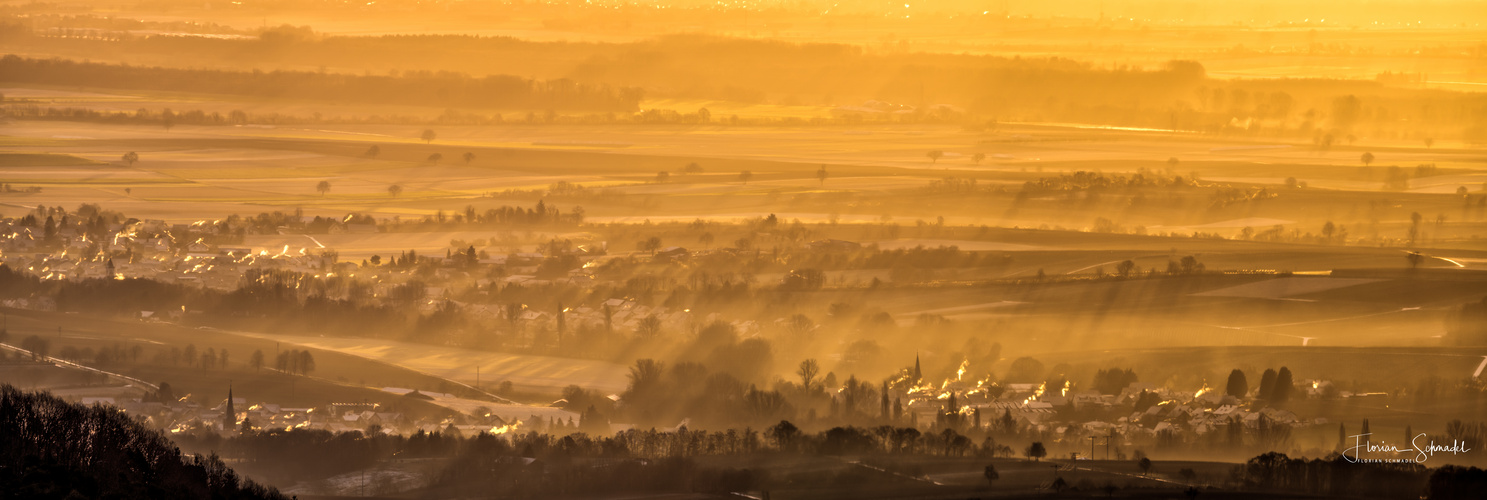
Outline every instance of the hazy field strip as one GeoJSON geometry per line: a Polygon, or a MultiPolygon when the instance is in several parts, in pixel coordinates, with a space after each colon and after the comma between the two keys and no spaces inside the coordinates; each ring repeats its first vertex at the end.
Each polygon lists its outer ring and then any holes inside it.
{"type": "Polygon", "coordinates": [[[379,387],[437,388],[443,379],[373,360],[326,351],[316,352],[317,369],[312,377],[285,376],[270,369],[252,370],[244,368],[253,350],[263,350],[271,363],[277,348],[290,349],[292,345],[215,329],[200,329],[165,323],[148,323],[78,315],[7,309],[7,325],[12,336],[36,335],[51,341],[51,351],[56,352],[68,345],[95,349],[117,345],[143,345],[146,351],[140,362],[120,365],[111,369],[143,380],[169,382],[181,393],[198,393],[210,399],[225,395],[228,386],[235,378],[238,385],[255,387],[250,396],[256,401],[275,402],[291,405],[326,400],[343,401],[370,398],[375,402],[409,404],[421,408],[428,403],[408,401],[382,391],[379,387]],[[231,349],[231,363],[239,368],[228,370],[205,370],[192,366],[167,366],[148,362],[155,349],[182,347],[194,343],[199,349],[216,348],[231,349]]]}
{"type": "MultiPolygon", "coordinates": [[[[1084,160],[1152,162],[1154,169],[1174,154],[1185,160],[1218,161],[1276,161],[1354,165],[1363,148],[1335,145],[1329,153],[1318,153],[1310,144],[1297,141],[1260,138],[1183,137],[1165,133],[1123,134],[1048,144],[1013,142],[982,143],[984,139],[1016,137],[1016,128],[989,134],[977,134],[941,126],[873,126],[856,135],[838,128],[765,129],[700,126],[623,127],[502,125],[485,127],[435,126],[441,131],[439,145],[451,148],[466,146],[497,146],[546,149],[533,143],[623,143],[635,146],[609,151],[619,155],[656,155],[865,164],[929,170],[952,168],[971,171],[1084,160]],[[1213,151],[1224,144],[1291,144],[1290,150],[1259,153],[1252,151],[1213,151]],[[995,154],[983,167],[966,162],[969,152],[978,150],[1012,156],[1008,166],[999,167],[995,154]],[[928,162],[923,153],[932,149],[946,150],[947,158],[941,162],[928,162]],[[757,153],[757,148],[741,148],[744,138],[749,144],[772,143],[768,153],[757,153]]],[[[418,127],[387,125],[323,125],[318,128],[179,127],[169,132],[155,128],[107,126],[114,130],[93,130],[122,138],[121,133],[140,138],[220,137],[302,139],[339,141],[376,139],[382,142],[417,144],[418,127]]],[[[1380,165],[1392,160],[1407,165],[1431,161],[1439,163],[1451,152],[1444,144],[1431,151],[1391,151],[1387,158],[1380,156],[1380,165]]],[[[1385,143],[1369,147],[1378,152],[1391,150],[1385,143]]],[[[45,122],[32,127],[57,128],[58,122],[45,122]]],[[[1060,130],[1049,126],[1035,126],[1029,130],[1060,130]]],[[[37,130],[26,135],[56,136],[37,130]]],[[[1195,165],[1183,165],[1183,172],[1195,165]]]]}
{"type": "MultiPolygon", "coordinates": [[[[435,392],[430,403],[452,410],[468,413],[477,408],[484,408],[505,419],[525,419],[535,415],[545,417],[564,418],[577,416],[561,409],[504,402],[495,402],[469,399],[435,392]]],[[[183,341],[177,334],[157,337],[170,340],[166,343],[149,338],[120,336],[119,328],[94,330],[95,326],[105,324],[105,320],[92,319],[84,323],[70,324],[66,334],[54,337],[42,331],[43,336],[63,341],[83,341],[82,344],[99,347],[122,343],[143,343],[181,347],[183,341]],[[89,335],[77,335],[77,331],[93,332],[89,335]]],[[[169,328],[194,337],[203,349],[224,344],[222,336],[235,336],[279,342],[280,336],[211,330],[187,329],[173,325],[143,324],[136,327],[139,335],[156,336],[169,328]]],[[[340,386],[359,391],[368,390],[387,392],[384,388],[359,385],[348,381],[349,372],[337,370],[333,360],[320,356],[318,361],[325,373],[307,377],[324,384],[340,386]]],[[[33,328],[32,324],[49,316],[20,311],[7,321],[19,327],[18,335],[33,328]]],[[[153,384],[131,377],[53,358],[54,363],[126,379],[154,388],[153,384]]],[[[311,345],[284,342],[284,348],[300,345],[307,348],[334,352],[338,350],[311,345]]],[[[375,364],[397,365],[362,355],[347,353],[375,364]]],[[[168,380],[178,387],[190,388],[194,386],[189,380],[168,380]]],[[[248,353],[238,350],[233,363],[245,363],[248,353]]],[[[415,386],[412,380],[404,380],[402,386],[415,386]]],[[[139,367],[125,365],[133,370],[139,367]]],[[[69,321],[73,318],[58,318],[69,321]]],[[[429,376],[443,378],[430,373],[429,376]]]]}
{"type": "Polygon", "coordinates": [[[240,335],[286,342],[318,349],[333,351],[391,364],[424,373],[465,383],[474,383],[477,366],[480,372],[482,385],[508,380],[517,386],[555,391],[574,384],[589,388],[617,393],[625,388],[625,367],[614,363],[580,359],[498,353],[457,348],[371,339],[297,336],[239,332],[240,335]]]}
{"type": "MultiPolygon", "coordinates": [[[[415,186],[421,179],[426,189],[417,194],[414,189],[407,189],[407,196],[414,199],[415,196],[443,198],[447,196],[466,196],[501,188],[541,188],[540,180],[535,179],[531,185],[489,185],[489,179],[497,179],[501,176],[490,176],[480,177],[480,174],[474,174],[467,180],[449,180],[449,182],[436,182],[441,178],[437,174],[425,173],[423,177],[408,176],[402,178],[387,175],[397,170],[396,161],[402,161],[411,167],[417,165],[426,171],[429,165],[421,165],[412,158],[421,158],[421,152],[414,155],[390,161],[357,161],[347,165],[344,158],[337,161],[329,158],[319,159],[310,158],[308,154],[300,158],[287,158],[283,160],[298,162],[313,161],[313,165],[298,165],[287,169],[293,171],[305,167],[313,168],[308,171],[300,171],[293,176],[297,179],[308,179],[319,174],[322,180],[330,172],[313,166],[316,164],[334,165],[332,167],[324,167],[336,172],[341,179],[361,180],[361,183],[354,182],[342,187],[352,193],[360,193],[374,199],[379,197],[388,184],[405,182],[415,186]],[[468,180],[476,180],[485,178],[486,182],[475,188],[467,185],[468,180]],[[364,173],[377,173],[366,177],[360,169],[362,164],[367,169],[364,173]],[[457,190],[446,190],[445,185],[458,186],[457,190]]],[[[710,195],[720,189],[736,190],[736,192],[746,192],[760,189],[764,186],[793,186],[798,189],[810,185],[808,172],[813,165],[803,163],[808,159],[819,159],[808,156],[791,155],[787,157],[800,159],[801,164],[780,164],[776,167],[770,168],[765,165],[752,165],[752,168],[761,168],[757,172],[761,177],[769,176],[769,171],[778,171],[783,174],[794,170],[793,178],[801,179],[788,182],[781,180],[758,179],[758,183],[752,183],[751,189],[747,189],[743,186],[733,185],[731,189],[727,181],[732,174],[728,169],[717,173],[717,167],[706,165],[709,171],[698,179],[710,179],[719,184],[712,189],[708,186],[690,185],[686,183],[675,183],[664,188],[657,186],[635,186],[635,192],[667,193],[684,193],[688,188],[701,195],[710,195]],[[718,177],[718,173],[725,176],[718,177]]],[[[912,171],[921,171],[933,166],[921,160],[918,152],[912,161],[907,162],[899,161],[885,163],[899,165],[903,170],[872,173],[867,177],[861,177],[863,173],[861,165],[833,165],[833,170],[846,170],[846,174],[836,174],[828,183],[830,189],[880,189],[895,185],[900,186],[909,179],[903,179],[903,174],[912,171]],[[893,180],[873,180],[875,176],[886,176],[901,177],[893,180]],[[859,180],[851,180],[856,175],[859,180]]],[[[248,179],[253,179],[273,189],[250,190],[251,196],[228,196],[229,199],[240,199],[244,201],[284,202],[288,201],[311,202],[312,197],[311,186],[301,187],[297,186],[275,186],[268,173],[256,173],[257,166],[239,169],[246,183],[248,179]],[[295,193],[299,189],[303,189],[303,193],[295,193]]],[[[1239,173],[1238,164],[1231,167],[1223,167],[1234,162],[1221,161],[1209,168],[1210,158],[1200,158],[1200,161],[1185,162],[1177,170],[1182,171],[1212,171],[1212,173],[1227,173],[1229,177],[1219,177],[1219,180],[1230,180],[1230,182],[1255,182],[1259,183],[1276,182],[1280,177],[1251,177],[1256,175],[1263,176],[1262,171],[1278,170],[1283,165],[1246,165],[1244,177],[1233,177],[1233,173],[1239,173]]],[[[536,165],[522,165],[522,158],[514,161],[505,161],[501,156],[509,155],[514,151],[509,149],[481,149],[476,146],[477,162],[470,170],[488,170],[490,166],[488,161],[494,156],[501,168],[513,168],[534,173],[544,170],[536,165]]],[[[216,143],[223,147],[286,147],[298,150],[309,150],[309,152],[330,153],[329,151],[295,140],[279,140],[275,146],[259,143],[263,140],[239,140],[226,143],[216,143]]],[[[1322,177],[1306,177],[1307,182],[1316,184],[1317,188],[1339,189],[1376,190],[1378,182],[1358,182],[1358,180],[1334,179],[1322,179],[1322,177]]],[[[1471,176],[1457,179],[1439,179],[1433,180],[1427,177],[1421,181],[1429,184],[1415,189],[1421,192],[1446,192],[1454,189],[1454,185],[1477,185],[1478,174],[1471,174],[1471,176]]],[[[641,164],[632,165],[624,171],[616,171],[606,168],[602,172],[609,175],[628,173],[634,180],[641,180],[650,174],[646,164],[659,164],[661,158],[649,158],[641,164]]],[[[970,174],[975,177],[982,177],[987,173],[994,173],[999,170],[989,170],[985,167],[979,170],[971,164],[957,165],[947,159],[939,163],[948,168],[957,168],[951,174],[970,174]]],[[[151,168],[159,173],[169,173],[179,176],[190,176],[190,171],[180,171],[170,167],[170,155],[167,155],[165,169],[161,165],[145,166],[152,162],[151,153],[145,152],[143,161],[136,168],[151,168]]],[[[564,170],[571,171],[575,168],[579,171],[587,170],[594,174],[602,173],[591,168],[584,168],[584,165],[593,165],[585,160],[593,157],[596,153],[573,152],[566,155],[576,155],[564,170]]],[[[1334,157],[1341,153],[1334,153],[1325,157],[1327,165],[1316,165],[1321,168],[1316,174],[1332,174],[1328,172],[1346,165],[1347,170],[1357,170],[1342,159],[1334,157]],[[1338,162],[1342,163],[1336,167],[1330,167],[1338,162]]],[[[1074,170],[1074,168],[1097,168],[1101,170],[1112,166],[1107,162],[1100,167],[1094,165],[1072,164],[1064,162],[1041,162],[1045,172],[1050,168],[1074,170]]],[[[1160,160],[1162,153],[1148,152],[1131,154],[1145,157],[1144,161],[1139,161],[1137,165],[1145,164],[1148,168],[1163,168],[1163,164],[1160,160]]],[[[459,146],[447,146],[441,143],[431,147],[426,144],[405,144],[410,149],[444,151],[451,156],[459,150],[459,146]]],[[[208,179],[218,179],[223,183],[231,177],[218,171],[202,175],[200,179],[186,177],[197,182],[208,182],[208,179]]],[[[151,140],[147,140],[127,147],[147,148],[151,140]]],[[[273,170],[286,171],[286,165],[281,165],[276,157],[273,170]]],[[[332,196],[347,195],[340,189],[332,189],[332,196]]],[[[610,155],[606,162],[614,161],[615,153],[598,153],[598,155],[610,155]]],[[[349,150],[341,149],[336,155],[352,156],[349,150]]],[[[924,184],[935,178],[919,174],[924,184]]],[[[1317,158],[1301,158],[1294,161],[1315,162],[1317,158]]],[[[523,150],[522,156],[534,155],[535,150],[523,150]]],[[[181,140],[170,141],[171,146],[180,147],[181,140]]],[[[200,138],[183,138],[184,141],[205,141],[200,138]]],[[[62,183],[65,179],[47,179],[53,183],[62,183]]],[[[565,155],[565,153],[549,152],[549,155],[565,155]]],[[[1407,158],[1404,162],[1414,162],[1415,158],[1407,158]]],[[[100,148],[101,144],[95,144],[90,149],[100,148]]],[[[1288,165],[1284,167],[1294,170],[1295,165],[1288,165]]],[[[630,153],[616,153],[621,156],[630,155],[630,153]]],[[[674,162],[684,162],[684,159],[674,159],[674,162]]],[[[209,161],[206,157],[195,161],[209,161]]],[[[201,146],[210,146],[211,140],[201,146]]],[[[1010,185],[1016,185],[1017,182],[1006,182],[1010,185]]],[[[1419,158],[1422,162],[1429,158],[1419,158]]],[[[712,164],[708,160],[702,164],[712,164]]],[[[619,180],[610,180],[610,182],[619,182],[619,180]]],[[[159,161],[159,157],[152,160],[159,161]]],[[[673,163],[671,168],[675,168],[673,163]]]]}

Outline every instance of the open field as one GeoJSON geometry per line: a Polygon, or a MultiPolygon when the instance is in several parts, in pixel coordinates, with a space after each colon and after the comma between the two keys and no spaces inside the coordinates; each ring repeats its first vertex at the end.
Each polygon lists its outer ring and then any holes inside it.
{"type": "MultiPolygon", "coordinates": [[[[218,330],[192,328],[160,323],[149,323],[11,310],[7,314],[8,330],[13,340],[34,334],[50,340],[52,356],[67,347],[98,349],[119,345],[129,349],[138,344],[144,348],[142,356],[136,361],[105,368],[146,380],[169,382],[178,394],[213,403],[225,394],[229,383],[236,384],[238,396],[290,406],[316,406],[328,401],[355,402],[365,400],[427,413],[439,411],[434,404],[403,398],[382,388],[405,388],[437,393],[455,393],[471,397],[475,394],[447,378],[361,355],[342,354],[335,350],[318,348],[308,337],[303,344],[266,336],[235,334],[218,330]],[[189,344],[201,349],[227,350],[230,354],[228,367],[209,370],[188,366],[163,365],[150,360],[161,350],[189,344]],[[311,377],[285,375],[271,369],[276,351],[308,348],[316,354],[316,368],[311,377]],[[264,351],[269,368],[253,369],[247,365],[254,350],[264,351]]],[[[472,400],[451,399],[447,408],[464,411],[480,405],[472,400]]],[[[489,371],[491,383],[499,382],[504,372],[498,368],[489,371]]],[[[22,384],[32,384],[31,375],[18,375],[13,381],[22,384]]],[[[487,399],[485,405],[494,408],[503,406],[487,399]]]]}
{"type": "Polygon", "coordinates": [[[727,221],[778,213],[788,221],[909,224],[943,217],[946,224],[1036,227],[1050,223],[1086,228],[1098,213],[1013,208],[1009,200],[955,203],[916,191],[946,177],[976,180],[983,190],[999,186],[1014,193],[1025,181],[1082,171],[1129,175],[1141,169],[1196,176],[1211,186],[1274,190],[1280,197],[1246,210],[1182,210],[1166,213],[1108,212],[1117,224],[1158,232],[1237,234],[1246,227],[1261,230],[1274,226],[1313,233],[1327,220],[1349,225],[1354,235],[1402,236],[1409,210],[1369,213],[1379,203],[1402,199],[1418,212],[1441,215],[1446,221],[1431,228],[1459,244],[1480,229],[1479,216],[1449,199],[1459,187],[1476,194],[1487,177],[1480,155],[1470,150],[1414,147],[1370,148],[1379,158],[1371,168],[1356,163],[1362,147],[1337,146],[1324,153],[1302,145],[1259,149],[1233,148],[1254,141],[1177,137],[1164,134],[1031,127],[1026,135],[1071,138],[1047,143],[1015,139],[1025,133],[1012,129],[988,135],[937,127],[888,128],[862,135],[831,128],[787,131],[707,127],[610,129],[576,126],[442,127],[436,144],[419,144],[413,126],[328,126],[358,133],[344,134],[297,128],[179,127],[171,130],[33,121],[0,127],[11,138],[12,164],[0,172],[0,182],[42,188],[40,193],[6,193],[0,201],[13,208],[98,203],[137,217],[182,221],[279,211],[340,217],[352,211],[382,217],[412,217],[511,203],[534,203],[548,187],[560,180],[588,187],[587,196],[554,202],[583,206],[592,222],[690,221],[698,216],[727,221]],[[1406,191],[1382,191],[1385,165],[1412,165],[1432,163],[1444,174],[1413,180],[1406,191]],[[47,157],[23,155],[62,153],[94,163],[58,170],[47,157]],[[673,175],[666,183],[654,182],[657,171],[679,172],[689,162],[700,165],[702,173],[673,175]],[[633,144],[624,148],[541,146],[580,141],[633,144]],[[888,208],[881,197],[914,195],[925,202],[888,208]],[[1300,192],[1282,187],[1289,175],[1311,186],[1300,192]],[[923,154],[930,149],[961,155],[931,162],[923,154]],[[977,150],[993,157],[979,166],[963,158],[977,150]],[[118,159],[126,151],[139,152],[141,160],[129,166],[118,159]],[[385,149],[376,159],[362,154],[373,143],[385,149]],[[823,183],[813,174],[824,165],[830,177],[823,183]],[[326,194],[314,190],[320,180],[332,185],[326,194]],[[751,180],[740,182],[738,171],[752,171],[751,180]],[[437,153],[448,158],[435,164],[426,158],[437,153]],[[772,143],[766,155],[751,145],[772,143]],[[467,151],[475,156],[468,163],[456,158],[467,151]],[[404,190],[395,197],[387,191],[395,184],[404,190]],[[1321,211],[1300,207],[1323,202],[1321,211]]]}
{"type": "Polygon", "coordinates": [[[624,390],[625,367],[612,363],[539,356],[515,355],[364,339],[313,337],[243,333],[256,338],[269,339],[369,359],[472,385],[476,383],[477,367],[482,375],[481,386],[486,387],[508,380],[521,389],[554,392],[570,385],[576,385],[614,393],[624,390]]]}

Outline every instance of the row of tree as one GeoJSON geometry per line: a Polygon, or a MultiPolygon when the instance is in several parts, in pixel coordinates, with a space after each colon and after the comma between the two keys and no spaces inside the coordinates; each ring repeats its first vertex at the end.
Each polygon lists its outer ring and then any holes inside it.
{"type": "Polygon", "coordinates": [[[451,72],[407,72],[399,76],[355,75],[289,71],[261,72],[180,69],[107,64],[57,59],[33,59],[8,55],[0,59],[0,80],[22,83],[97,86],[126,89],[199,92],[218,94],[305,99],[322,101],[420,105],[441,107],[466,106],[548,110],[637,111],[644,92],[635,88],[613,88],[603,85],[580,84],[570,80],[540,81],[505,75],[477,77],[451,72]]]}

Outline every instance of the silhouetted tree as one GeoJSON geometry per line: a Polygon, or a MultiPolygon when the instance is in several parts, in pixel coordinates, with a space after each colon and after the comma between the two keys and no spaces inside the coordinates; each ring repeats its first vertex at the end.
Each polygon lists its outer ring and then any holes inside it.
{"type": "Polygon", "coordinates": [[[1028,458],[1034,461],[1039,461],[1048,454],[1044,445],[1041,441],[1037,441],[1030,444],[1024,451],[1024,455],[1028,458]]]}
{"type": "Polygon", "coordinates": [[[1284,403],[1288,401],[1294,388],[1292,373],[1287,367],[1282,367],[1277,374],[1271,393],[1270,400],[1276,403],[1284,403]]]}
{"type": "Polygon", "coordinates": [[[815,359],[806,359],[800,363],[799,367],[796,373],[801,379],[802,388],[809,391],[813,384],[814,380],[820,371],[819,365],[815,359]]]}
{"type": "Polygon", "coordinates": [[[1226,394],[1242,399],[1248,394],[1248,383],[1245,374],[1240,369],[1234,369],[1229,376],[1226,386],[1226,394]]]}
{"type": "Polygon", "coordinates": [[[37,336],[33,335],[26,338],[21,341],[21,347],[30,353],[33,361],[46,358],[49,350],[50,341],[37,336]]]}
{"type": "Polygon", "coordinates": [[[1411,224],[1408,229],[1407,235],[1408,237],[1408,246],[1414,248],[1420,235],[1420,225],[1423,220],[1423,216],[1417,212],[1412,212],[1411,217],[1410,215],[1411,224]]]}
{"type": "Polygon", "coordinates": [[[421,140],[423,140],[427,143],[430,143],[438,137],[435,131],[431,129],[425,129],[420,136],[421,140]]]}
{"type": "Polygon", "coordinates": [[[1271,400],[1273,391],[1277,374],[1274,369],[1267,369],[1263,372],[1257,397],[1263,400],[1271,400]]]}
{"type": "Polygon", "coordinates": [[[768,428],[765,435],[775,442],[777,449],[784,451],[796,451],[796,442],[799,436],[799,429],[789,421],[783,420],[777,424],[768,428]]]}

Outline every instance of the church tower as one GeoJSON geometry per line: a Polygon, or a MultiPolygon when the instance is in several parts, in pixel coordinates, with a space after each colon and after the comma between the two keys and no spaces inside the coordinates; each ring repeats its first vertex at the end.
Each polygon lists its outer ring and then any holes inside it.
{"type": "Polygon", "coordinates": [[[236,414],[234,406],[234,401],[232,389],[230,384],[229,388],[229,392],[223,417],[223,431],[232,431],[236,425],[236,414]]]}

